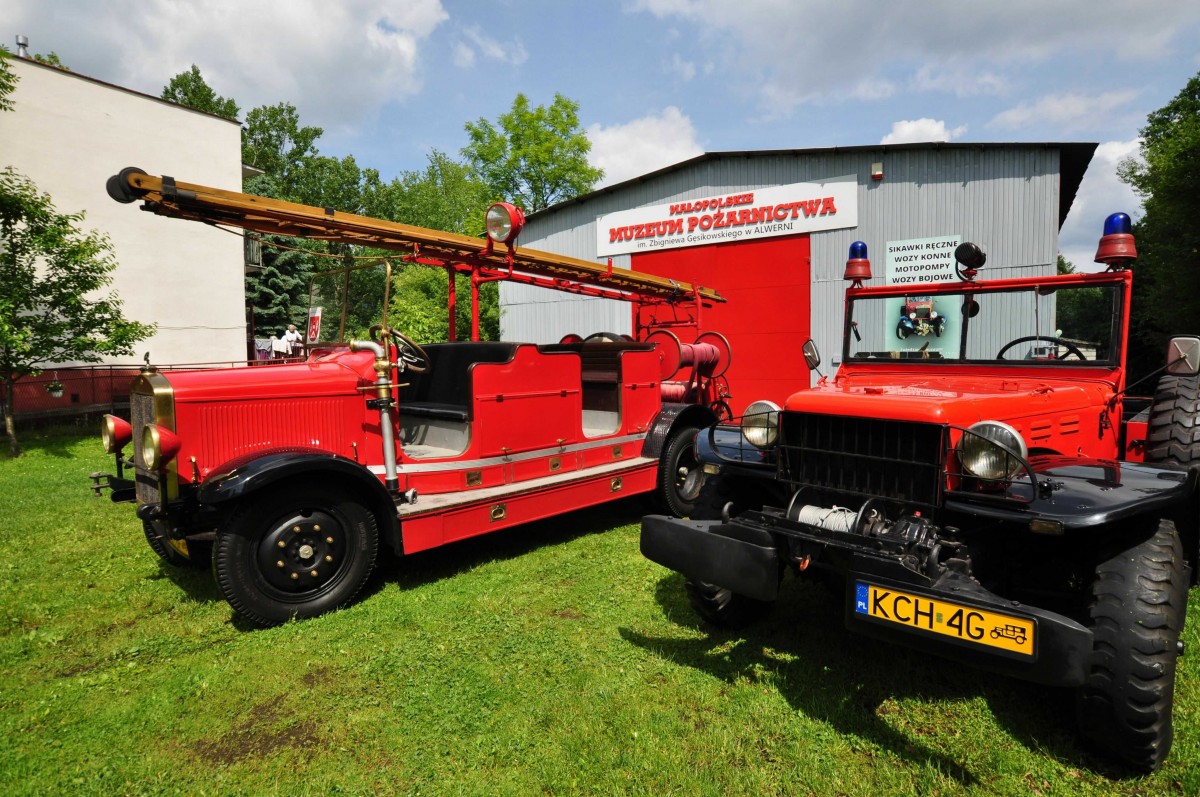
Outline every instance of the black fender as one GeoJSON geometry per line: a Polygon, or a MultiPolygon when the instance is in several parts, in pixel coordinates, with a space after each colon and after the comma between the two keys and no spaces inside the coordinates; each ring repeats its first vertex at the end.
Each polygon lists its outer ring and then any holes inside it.
{"type": "Polygon", "coordinates": [[[716,423],[718,416],[708,407],[703,405],[689,404],[664,403],[661,410],[652,422],[643,447],[643,456],[659,458],[664,450],[675,429],[688,425],[702,429],[716,423]]]}
{"type": "Polygon", "coordinates": [[[1053,457],[1041,462],[1031,457],[1038,483],[1050,484],[1050,489],[1028,503],[989,501],[986,495],[975,496],[964,492],[952,493],[946,502],[946,510],[998,520],[1027,524],[1032,520],[1058,522],[1064,530],[1098,527],[1140,516],[1170,517],[1178,508],[1194,498],[1197,488],[1197,472],[1140,463],[1060,457],[1053,457]]]}
{"type": "Polygon", "coordinates": [[[293,448],[259,453],[228,462],[211,472],[197,492],[197,500],[203,506],[222,506],[245,499],[270,486],[298,476],[319,476],[324,479],[341,479],[361,488],[369,507],[380,521],[380,534],[398,551],[402,551],[400,527],[393,497],[375,474],[352,460],[316,449],[293,448]]]}

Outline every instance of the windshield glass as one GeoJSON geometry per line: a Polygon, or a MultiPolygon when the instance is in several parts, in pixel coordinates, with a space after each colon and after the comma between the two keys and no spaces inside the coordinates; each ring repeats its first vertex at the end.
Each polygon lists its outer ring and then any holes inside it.
{"type": "Polygon", "coordinates": [[[310,291],[306,343],[341,344],[354,338],[367,339],[370,325],[383,322],[391,270],[389,262],[375,262],[322,272],[313,276],[310,286],[310,291]]]}
{"type": "Polygon", "coordinates": [[[1023,364],[1084,365],[1114,365],[1118,363],[1122,292],[1119,285],[1045,286],[1006,291],[971,290],[969,285],[959,292],[924,295],[917,294],[855,298],[849,303],[844,357],[853,361],[885,359],[972,362],[1018,361],[1023,364]]]}

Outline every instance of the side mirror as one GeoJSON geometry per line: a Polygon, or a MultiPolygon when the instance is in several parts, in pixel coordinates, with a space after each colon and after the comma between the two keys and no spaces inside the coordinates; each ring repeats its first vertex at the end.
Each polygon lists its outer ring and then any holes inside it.
{"type": "Polygon", "coordinates": [[[821,356],[815,343],[811,338],[803,344],[802,350],[807,367],[811,370],[816,370],[821,364],[821,356]]]}
{"type": "Polygon", "coordinates": [[[1200,374],[1200,337],[1192,336],[1179,336],[1171,339],[1168,344],[1166,360],[1167,364],[1166,369],[1169,374],[1176,376],[1193,377],[1200,374]]]}

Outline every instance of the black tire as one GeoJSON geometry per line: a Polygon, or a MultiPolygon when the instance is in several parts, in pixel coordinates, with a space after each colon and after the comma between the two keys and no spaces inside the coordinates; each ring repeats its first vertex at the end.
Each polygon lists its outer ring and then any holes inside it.
{"type": "Polygon", "coordinates": [[[704,482],[704,474],[695,452],[694,439],[699,430],[693,426],[685,426],[673,432],[660,459],[657,478],[658,504],[666,512],[680,518],[691,516],[704,482]]]}
{"type": "Polygon", "coordinates": [[[378,552],[378,531],[375,516],[351,494],[335,486],[313,483],[285,486],[268,495],[252,497],[235,510],[218,534],[213,556],[213,572],[222,594],[238,614],[263,627],[317,616],[348,604],[362,590],[374,567],[378,552]]]}
{"type": "Polygon", "coordinates": [[[1191,467],[1200,466],[1200,377],[1162,376],[1158,382],[1149,415],[1147,435],[1144,458],[1147,462],[1191,467]]]}
{"type": "Polygon", "coordinates": [[[150,548],[155,552],[162,561],[174,567],[206,568],[211,561],[212,547],[210,543],[189,541],[187,544],[189,555],[185,556],[165,540],[155,528],[152,522],[148,520],[143,520],[144,533],[150,548]]]}
{"type": "MultiPolygon", "coordinates": [[[[701,581],[685,580],[685,591],[693,610],[705,621],[719,628],[732,629],[744,628],[768,614],[774,605],[774,601],[764,601],[736,593],[725,587],[701,581]]],[[[763,502],[757,491],[739,484],[743,480],[710,474],[705,480],[695,504],[693,519],[704,520],[724,519],[726,510],[731,517],[746,509],[762,509],[763,502]]]]}
{"type": "Polygon", "coordinates": [[[1173,741],[1172,708],[1178,644],[1186,612],[1186,571],[1179,536],[1172,521],[1162,520],[1153,536],[1103,562],[1096,569],[1089,611],[1094,638],[1087,682],[1076,691],[1076,707],[1081,736],[1091,747],[1127,769],[1144,774],[1156,770],[1166,758],[1173,741]]]}

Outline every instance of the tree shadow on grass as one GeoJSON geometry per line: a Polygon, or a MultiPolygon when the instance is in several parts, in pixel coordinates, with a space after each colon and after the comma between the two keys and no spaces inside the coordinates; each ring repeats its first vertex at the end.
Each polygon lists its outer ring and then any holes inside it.
{"type": "Polygon", "coordinates": [[[965,786],[982,784],[979,775],[960,762],[922,742],[920,728],[899,732],[887,718],[902,711],[895,702],[911,698],[930,703],[964,701],[982,696],[998,723],[1026,748],[1046,751],[1064,764],[1081,767],[1084,756],[1075,739],[1071,691],[1044,687],[992,674],[849,632],[844,626],[842,601],[819,585],[786,579],[777,605],[767,618],[742,631],[720,631],[701,622],[688,604],[681,575],[673,573],[659,581],[655,598],[671,621],[706,633],[703,639],[654,638],[628,628],[619,629],[626,641],[682,665],[696,668],[724,681],[761,680],[765,672],[794,709],[828,724],[841,733],[865,739],[905,759],[940,771],[965,786]]]}

